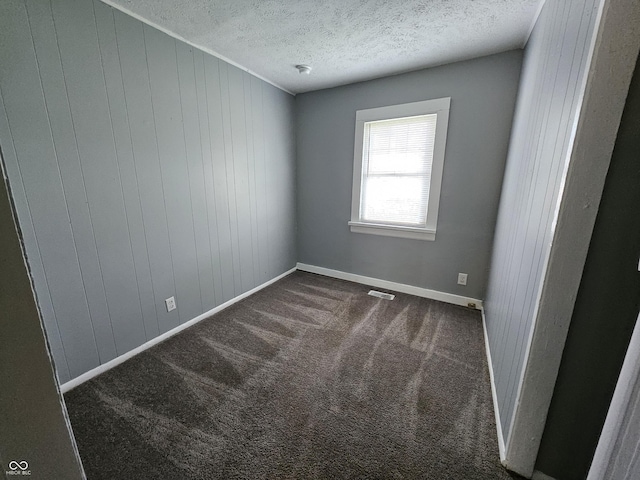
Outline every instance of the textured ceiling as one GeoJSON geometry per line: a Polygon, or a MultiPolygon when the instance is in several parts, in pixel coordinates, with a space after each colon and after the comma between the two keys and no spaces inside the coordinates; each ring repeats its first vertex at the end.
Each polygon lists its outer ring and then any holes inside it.
{"type": "Polygon", "coordinates": [[[505,51],[523,46],[542,0],[102,0],[107,3],[191,43],[237,64],[278,86],[293,93],[315,90],[505,51]],[[295,64],[309,64],[313,69],[310,75],[298,74],[295,64]]]}

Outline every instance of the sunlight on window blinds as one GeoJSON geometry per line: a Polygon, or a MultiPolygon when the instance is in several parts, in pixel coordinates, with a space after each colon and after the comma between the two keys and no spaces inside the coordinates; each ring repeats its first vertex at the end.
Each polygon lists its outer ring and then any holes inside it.
{"type": "Polygon", "coordinates": [[[360,216],[362,221],[408,225],[413,226],[425,226],[428,202],[436,126],[437,114],[426,115],[370,122],[366,122],[364,126],[362,183],[360,216]]]}

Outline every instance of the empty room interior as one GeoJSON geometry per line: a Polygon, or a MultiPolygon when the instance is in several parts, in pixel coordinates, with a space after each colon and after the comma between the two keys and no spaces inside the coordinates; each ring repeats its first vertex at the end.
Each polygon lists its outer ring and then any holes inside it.
{"type": "Polygon", "coordinates": [[[635,0],[328,0],[200,0],[1,0],[0,5],[0,147],[3,183],[0,193],[0,478],[91,479],[629,479],[640,478],[640,327],[636,327],[640,303],[640,71],[636,67],[640,45],[640,3],[635,0]]]}

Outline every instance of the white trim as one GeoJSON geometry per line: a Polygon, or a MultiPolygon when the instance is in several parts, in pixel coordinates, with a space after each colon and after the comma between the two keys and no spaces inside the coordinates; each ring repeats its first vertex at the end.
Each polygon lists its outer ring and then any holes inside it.
{"type": "Polygon", "coordinates": [[[326,268],[301,263],[297,263],[297,269],[303,271],[340,279],[375,287],[418,296],[448,303],[467,307],[469,303],[474,303],[477,309],[482,309],[483,304],[482,300],[457,295],[394,282],[326,268]]]}
{"type": "Polygon", "coordinates": [[[498,399],[494,376],[493,366],[489,342],[486,324],[486,318],[484,308],[481,310],[482,318],[482,322],[486,353],[490,377],[491,390],[494,408],[498,444],[500,459],[501,463],[505,461],[506,455],[505,445],[500,417],[498,399]]]}
{"type": "Polygon", "coordinates": [[[131,17],[168,35],[197,49],[215,57],[246,72],[259,79],[264,81],[273,86],[291,95],[295,96],[296,94],[292,92],[236,62],[213,50],[194,43],[158,24],[144,17],[117,3],[113,0],[99,0],[103,3],[131,17]]]}
{"type": "Polygon", "coordinates": [[[349,221],[348,224],[350,227],[351,232],[404,238],[434,241],[435,239],[435,230],[430,230],[423,228],[370,223],[355,221],[349,221]]]}
{"type": "Polygon", "coordinates": [[[636,0],[599,0],[596,14],[595,31],[589,46],[586,65],[587,73],[580,86],[579,104],[576,121],[573,126],[568,151],[570,156],[563,167],[559,196],[556,204],[551,241],[544,253],[543,268],[545,275],[537,293],[534,314],[525,352],[525,363],[520,375],[515,404],[506,441],[506,467],[528,478],[533,472],[558,373],[600,200],[618,129],[640,45],[639,27],[640,9],[636,0]]]}
{"type": "Polygon", "coordinates": [[[155,345],[173,336],[191,326],[221,311],[243,299],[259,291],[286,276],[296,271],[295,267],[272,279],[204,313],[150,340],[136,348],[117,357],[61,385],[60,389],[63,394],[85,382],[109,370],[155,345]]]}
{"type": "Polygon", "coordinates": [[[352,189],[351,221],[349,223],[352,232],[426,240],[435,240],[444,163],[451,97],[444,97],[436,99],[365,109],[356,111],[352,189]],[[420,227],[410,227],[387,224],[382,225],[361,220],[362,185],[363,173],[362,169],[363,157],[365,123],[383,120],[433,114],[437,114],[430,184],[425,225],[420,227]]]}
{"type": "Polygon", "coordinates": [[[629,445],[624,442],[625,431],[631,427],[631,419],[634,408],[632,404],[634,400],[634,388],[638,383],[640,376],[640,314],[637,320],[609,408],[588,475],[586,480],[601,480],[606,478],[607,470],[610,466],[615,465],[616,460],[622,460],[622,466],[625,460],[631,463],[631,455],[624,459],[624,454],[629,452],[629,445]]]}
{"type": "Polygon", "coordinates": [[[541,0],[538,5],[537,8],[536,12],[533,19],[524,42],[523,43],[521,48],[525,48],[528,42],[540,16],[544,6],[546,2],[546,0],[541,0]]]}
{"type": "Polygon", "coordinates": [[[356,119],[365,122],[387,120],[395,118],[434,114],[444,110],[449,110],[451,97],[441,98],[379,107],[364,109],[356,111],[356,119]]]}

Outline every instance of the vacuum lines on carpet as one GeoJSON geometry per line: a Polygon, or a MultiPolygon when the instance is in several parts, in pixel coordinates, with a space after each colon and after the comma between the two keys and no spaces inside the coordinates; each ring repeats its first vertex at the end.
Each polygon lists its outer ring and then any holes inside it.
{"type": "Polygon", "coordinates": [[[67,393],[65,400],[88,479],[468,479],[511,479],[499,462],[493,410],[479,311],[399,293],[392,302],[367,295],[367,286],[297,271],[270,286],[203,321],[67,393]]]}

